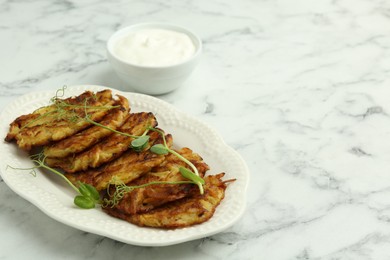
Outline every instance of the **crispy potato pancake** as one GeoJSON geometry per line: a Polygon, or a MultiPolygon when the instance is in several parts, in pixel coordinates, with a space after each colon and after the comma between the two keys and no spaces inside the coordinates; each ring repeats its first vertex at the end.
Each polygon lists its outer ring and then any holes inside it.
{"type": "Polygon", "coordinates": [[[187,227],[193,225],[202,223],[210,219],[213,215],[217,206],[218,206],[224,197],[225,193],[226,185],[221,179],[224,175],[224,173],[219,173],[221,174],[208,176],[205,178],[204,195],[198,194],[178,200],[164,205],[149,212],[140,214],[128,214],[115,208],[106,207],[102,209],[112,216],[117,217],[139,226],[142,226],[169,229],[187,227]]]}
{"type": "Polygon", "coordinates": [[[111,91],[103,91],[97,93],[95,97],[93,94],[86,93],[83,98],[77,97],[75,98],[75,105],[79,106],[76,108],[65,107],[62,113],[57,109],[54,110],[48,109],[54,113],[44,114],[38,117],[26,115],[23,119],[16,119],[10,126],[10,131],[6,138],[6,142],[15,139],[20,148],[26,150],[31,150],[32,147],[37,146],[46,145],[53,141],[58,141],[75,134],[91,125],[90,123],[83,119],[86,111],[93,121],[99,121],[108,113],[110,109],[103,109],[103,107],[111,107],[114,102],[112,98],[111,91]],[[90,96],[91,94],[93,98],[85,99],[85,96],[90,96]],[[83,108],[85,104],[89,107],[87,109],[83,108]],[[81,101],[78,104],[76,101],[81,101]],[[21,127],[18,125],[24,125],[21,127]]]}
{"type": "MultiPolygon", "coordinates": [[[[49,146],[44,147],[44,152],[45,156],[55,158],[63,158],[68,156],[72,156],[75,154],[83,151],[90,147],[109,135],[114,133],[108,129],[98,126],[94,125],[74,135],[53,144],[49,146]]],[[[128,118],[130,109],[128,100],[125,97],[118,95],[119,100],[112,105],[120,107],[115,108],[108,114],[99,123],[104,126],[115,130],[122,126],[126,119],[128,118]]]]}
{"type": "MultiPolygon", "coordinates": [[[[9,131],[5,139],[6,141],[10,141],[14,140],[16,136],[23,128],[36,126],[37,125],[41,125],[50,122],[58,116],[57,106],[53,104],[53,105],[42,107],[36,110],[30,114],[20,116],[13,121],[10,125],[9,131]]],[[[78,96],[65,99],[64,102],[74,105],[80,104],[86,99],[92,98],[94,94],[90,91],[87,91],[82,94],[78,96]]],[[[108,93],[106,90],[104,93],[108,93]]]]}
{"type": "MultiPolygon", "coordinates": [[[[163,141],[160,135],[156,132],[151,132],[148,147],[147,146],[143,152],[137,152],[130,150],[126,151],[121,157],[98,168],[83,172],[69,173],[65,175],[69,180],[75,184],[79,181],[93,185],[98,191],[106,189],[110,182],[115,177],[116,180],[126,183],[130,182],[151,171],[152,168],[159,165],[164,161],[165,157],[164,155],[158,155],[151,152],[148,148],[155,144],[162,143],[163,141]]],[[[167,134],[166,139],[168,145],[172,144],[172,137],[167,134]]]]}
{"type": "MultiPolygon", "coordinates": [[[[58,167],[69,173],[87,170],[89,168],[96,168],[103,164],[113,160],[121,156],[124,152],[128,150],[131,144],[132,138],[120,134],[114,133],[92,147],[91,148],[76,155],[64,158],[47,158],[46,161],[47,165],[54,167],[58,167]]],[[[157,121],[152,113],[140,112],[142,113],[134,113],[130,115],[125,123],[119,129],[119,131],[128,134],[138,136],[142,135],[148,127],[154,127],[157,125],[157,121]]]]}
{"type": "MultiPolygon", "coordinates": [[[[194,191],[199,191],[197,187],[192,184],[183,184],[179,185],[173,184],[158,184],[136,189],[131,192],[127,193],[121,201],[114,207],[119,210],[128,214],[133,214],[146,212],[163,204],[183,198],[187,196],[194,191]]],[[[179,167],[186,167],[185,163],[174,155],[168,154],[161,166],[155,167],[153,171],[134,181],[126,184],[129,186],[135,186],[156,181],[173,182],[186,180],[179,171],[179,167]]],[[[209,168],[207,164],[202,159],[198,154],[192,152],[192,150],[188,148],[183,148],[177,152],[193,163],[197,168],[201,177],[203,177],[209,168]]]]}

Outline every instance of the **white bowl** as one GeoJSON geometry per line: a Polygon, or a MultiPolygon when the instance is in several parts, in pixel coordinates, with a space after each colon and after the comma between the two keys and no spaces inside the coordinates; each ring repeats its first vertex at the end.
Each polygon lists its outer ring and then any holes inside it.
{"type": "Polygon", "coordinates": [[[143,23],[141,24],[137,24],[123,28],[114,33],[109,39],[107,43],[107,53],[108,59],[113,68],[116,73],[131,90],[147,94],[158,95],[170,92],[180,87],[189,76],[197,65],[202,49],[202,44],[200,38],[185,28],[174,25],[162,23],[143,23]],[[114,51],[115,43],[129,33],[142,29],[161,29],[170,30],[186,34],[192,41],[195,47],[195,53],[189,58],[180,63],[168,66],[144,66],[131,63],[118,56],[114,51]]]}

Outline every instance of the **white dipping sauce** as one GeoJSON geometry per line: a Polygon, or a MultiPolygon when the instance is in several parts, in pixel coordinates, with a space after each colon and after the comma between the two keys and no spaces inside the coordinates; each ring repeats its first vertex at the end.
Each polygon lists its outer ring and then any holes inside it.
{"type": "Polygon", "coordinates": [[[133,64],[144,66],[168,66],[178,64],[194,55],[196,48],[189,36],[183,33],[170,30],[160,29],[142,29],[130,33],[119,39],[114,46],[114,53],[122,59],[133,64]]]}

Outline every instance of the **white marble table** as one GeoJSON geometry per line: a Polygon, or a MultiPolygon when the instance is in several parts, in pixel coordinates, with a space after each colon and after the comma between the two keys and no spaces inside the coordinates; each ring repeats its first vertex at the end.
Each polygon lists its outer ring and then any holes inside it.
{"type": "Polygon", "coordinates": [[[177,245],[158,248],[137,247],[74,229],[53,220],[14,193],[0,178],[0,259],[390,259],[390,71],[390,3],[383,1],[356,0],[244,1],[100,1],[96,0],[82,1],[12,1],[2,0],[0,6],[0,109],[4,107],[15,98],[30,91],[46,89],[55,90],[64,85],[95,84],[119,88],[121,84],[110,68],[105,55],[105,40],[118,28],[138,22],[157,21],[173,23],[192,28],[204,41],[204,52],[200,65],[185,86],[175,92],[158,97],[215,127],[227,142],[243,156],[251,170],[251,181],[248,193],[248,208],[241,220],[228,230],[214,236],[177,245]]]}

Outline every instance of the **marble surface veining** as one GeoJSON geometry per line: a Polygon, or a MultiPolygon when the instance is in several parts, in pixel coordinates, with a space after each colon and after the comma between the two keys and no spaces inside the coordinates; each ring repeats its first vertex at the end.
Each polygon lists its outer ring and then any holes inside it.
{"type": "Polygon", "coordinates": [[[55,90],[64,85],[95,84],[121,88],[121,83],[111,69],[105,56],[105,42],[116,29],[135,23],[153,21],[174,23],[191,28],[203,39],[204,49],[200,65],[183,87],[160,98],[210,124],[222,135],[226,142],[240,153],[248,164],[251,174],[247,212],[234,226],[214,236],[168,247],[152,248],[128,245],[96,235],[83,232],[54,221],[13,192],[0,179],[0,259],[325,259],[390,259],[390,62],[390,2],[375,0],[322,0],[318,1],[258,0],[226,1],[219,0],[181,1],[177,0],[159,1],[100,1],[0,0],[0,109],[19,96],[35,90],[55,90]]]}

